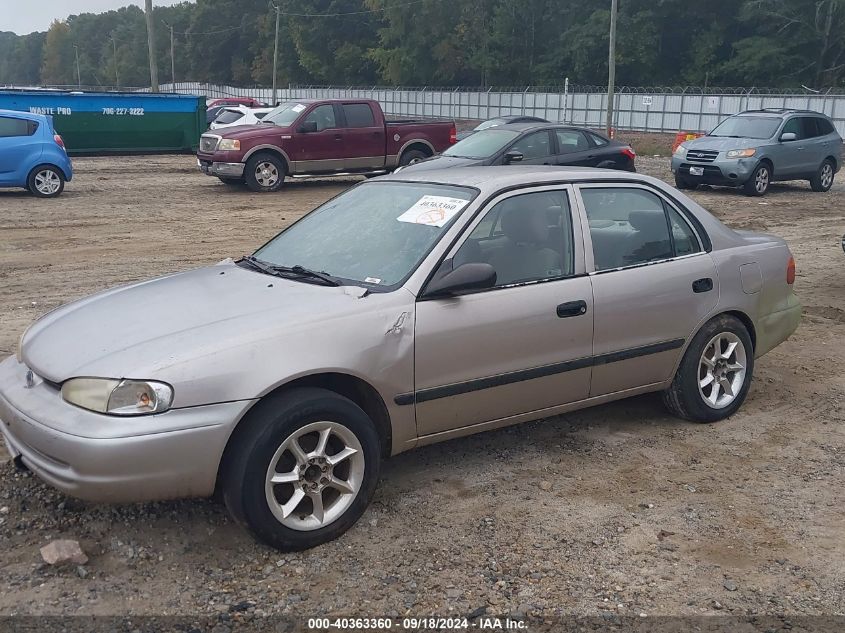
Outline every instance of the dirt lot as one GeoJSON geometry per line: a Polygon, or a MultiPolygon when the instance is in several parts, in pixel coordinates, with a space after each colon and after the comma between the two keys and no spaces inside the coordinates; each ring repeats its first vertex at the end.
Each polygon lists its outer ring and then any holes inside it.
{"type": "MultiPolygon", "coordinates": [[[[845,259],[838,242],[845,229],[845,189],[814,195],[805,183],[775,186],[766,199],[751,199],[731,190],[705,190],[693,195],[732,227],[771,231],[788,239],[798,262],[797,290],[806,305],[804,321],[792,339],[758,362],[751,396],[736,417],[716,426],[699,426],[669,418],[654,395],[413,451],[388,461],[374,503],[357,526],[339,540],[307,553],[282,555],[255,543],[229,520],[223,507],[212,501],[189,501],[114,507],[87,504],[63,496],[14,468],[0,448],[0,614],[211,614],[224,620],[234,614],[350,615],[467,614],[483,607],[489,613],[668,615],[719,614],[845,614],[845,401],[845,259]],[[86,567],[56,570],[42,565],[38,548],[56,538],[78,539],[91,558],[86,567]]],[[[250,251],[295,218],[349,185],[349,181],[298,181],[277,195],[261,196],[230,188],[196,173],[192,157],[77,159],[78,175],[59,201],[41,201],[17,192],[0,192],[0,357],[13,353],[21,330],[35,317],[53,307],[105,287],[214,262],[250,251]]],[[[668,179],[667,159],[641,158],[640,170],[668,179]]]]}

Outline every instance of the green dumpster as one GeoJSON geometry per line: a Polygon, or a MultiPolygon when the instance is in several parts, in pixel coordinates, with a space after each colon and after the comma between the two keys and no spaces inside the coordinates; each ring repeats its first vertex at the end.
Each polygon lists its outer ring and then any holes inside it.
{"type": "Polygon", "coordinates": [[[207,129],[205,97],[193,95],[117,92],[103,93],[44,90],[0,90],[0,109],[32,112],[52,116],[56,131],[61,135],[70,154],[185,152],[197,151],[200,135],[207,129]]]}

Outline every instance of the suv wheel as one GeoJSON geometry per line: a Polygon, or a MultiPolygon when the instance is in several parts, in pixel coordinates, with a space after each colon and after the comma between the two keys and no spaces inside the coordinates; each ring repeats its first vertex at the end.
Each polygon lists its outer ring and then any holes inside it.
{"type": "Polygon", "coordinates": [[[244,176],[246,184],[252,191],[266,193],[278,191],[284,185],[286,174],[286,166],[283,160],[273,154],[265,153],[260,153],[251,157],[245,165],[244,176]]]}
{"type": "Polygon", "coordinates": [[[772,172],[770,166],[766,163],[760,163],[754,171],[749,179],[743,186],[745,194],[749,196],[762,196],[766,194],[771,183],[772,172]]]}
{"type": "Polygon", "coordinates": [[[697,189],[698,185],[684,178],[680,173],[675,173],[675,185],[677,189],[682,190],[693,190],[697,189]]]}
{"type": "Polygon", "coordinates": [[[835,171],[833,163],[829,159],[824,161],[815,176],[810,179],[811,189],[816,192],[828,192],[832,186],[834,181],[835,171]]]}
{"type": "Polygon", "coordinates": [[[670,387],[663,395],[664,404],[675,416],[702,423],[715,422],[726,418],[736,412],[742,404],[750,387],[754,365],[754,354],[752,342],[745,326],[733,316],[721,315],[706,323],[692,340],[670,387]]]}
{"type": "Polygon", "coordinates": [[[380,467],[380,443],[373,423],[364,411],[351,401],[331,391],[313,388],[303,388],[272,396],[258,404],[242,424],[247,424],[233,439],[227,450],[221,471],[223,499],[232,516],[266,544],[284,551],[304,550],[337,538],[352,526],[365,511],[374,492],[380,467]]]}

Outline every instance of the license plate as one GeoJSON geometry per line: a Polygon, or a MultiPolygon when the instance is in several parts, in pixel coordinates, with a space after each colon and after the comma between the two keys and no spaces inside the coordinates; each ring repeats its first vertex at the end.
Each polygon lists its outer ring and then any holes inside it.
{"type": "Polygon", "coordinates": [[[704,168],[702,167],[698,167],[692,166],[694,167],[690,167],[690,175],[693,176],[703,176],[704,174],[704,168]]]}

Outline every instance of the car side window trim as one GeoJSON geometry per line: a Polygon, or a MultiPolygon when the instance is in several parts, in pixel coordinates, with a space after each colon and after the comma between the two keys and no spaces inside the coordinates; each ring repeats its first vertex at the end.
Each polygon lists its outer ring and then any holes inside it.
{"type": "Polygon", "coordinates": [[[656,265],[668,262],[678,261],[708,254],[709,250],[705,247],[696,223],[689,221],[689,214],[684,212],[680,206],[670,203],[664,195],[655,188],[643,186],[635,182],[617,182],[613,183],[603,182],[576,183],[575,189],[578,211],[581,216],[581,222],[584,227],[583,234],[585,259],[588,276],[593,276],[656,265]],[[699,248],[698,252],[681,255],[676,255],[666,258],[600,270],[596,268],[593,250],[593,242],[589,227],[589,221],[582,195],[581,189],[600,189],[605,188],[638,189],[656,195],[662,203],[674,254],[675,252],[674,238],[667,208],[673,208],[692,230],[699,248]]]}

